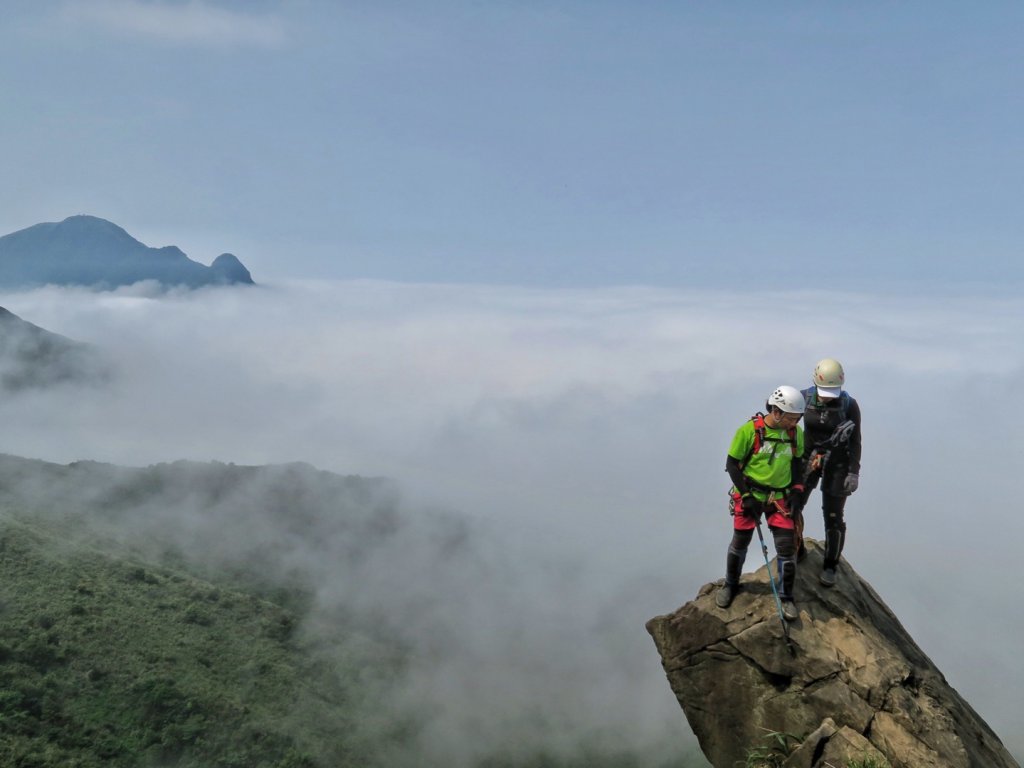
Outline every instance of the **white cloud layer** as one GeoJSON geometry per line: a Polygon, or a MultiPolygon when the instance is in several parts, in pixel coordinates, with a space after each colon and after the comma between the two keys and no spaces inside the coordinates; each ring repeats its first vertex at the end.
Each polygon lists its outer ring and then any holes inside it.
{"type": "Polygon", "coordinates": [[[283,23],[277,16],[259,15],[228,9],[203,0],[188,0],[184,2],[169,2],[134,0],[76,0],[64,4],[61,9],[61,18],[72,23],[85,23],[125,36],[157,40],[168,44],[213,47],[253,46],[263,48],[277,48],[286,44],[287,36],[283,23]]]}
{"type": "MultiPolygon", "coordinates": [[[[852,294],[740,294],[632,289],[569,291],[342,282],[293,283],[249,290],[212,290],[158,296],[140,288],[104,294],[53,289],[0,296],[0,304],[29,321],[104,349],[121,371],[111,386],[26,393],[0,401],[0,451],[62,462],[86,458],[132,465],[186,458],[256,464],[304,460],[334,472],[394,476],[420,505],[454,508],[498,535],[489,585],[444,583],[451,598],[434,617],[457,639],[447,657],[409,679],[405,696],[437,703],[431,750],[440,756],[451,742],[478,749],[501,741],[500,726],[537,703],[557,740],[603,731],[665,755],[682,745],[688,732],[642,624],[692,598],[702,583],[721,577],[730,528],[725,508],[725,452],[733,432],[779,383],[804,386],[817,359],[834,355],[846,364],[848,388],[863,406],[865,445],[861,490],[848,502],[848,558],[879,592],[952,683],[1018,755],[1024,740],[1016,731],[1016,690],[1024,679],[1024,664],[1012,641],[1024,626],[1024,610],[993,584],[1012,584],[1024,525],[1010,481],[1018,471],[1020,436],[1011,406],[1024,366],[1018,331],[1024,300],[1013,298],[882,299],[852,294]]],[[[821,537],[814,496],[808,516],[808,534],[821,537]]]]}

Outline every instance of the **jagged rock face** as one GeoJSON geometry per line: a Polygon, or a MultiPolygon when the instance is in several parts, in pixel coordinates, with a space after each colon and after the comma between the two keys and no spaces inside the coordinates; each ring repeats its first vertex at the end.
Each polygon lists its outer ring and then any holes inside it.
{"type": "MultiPolygon", "coordinates": [[[[786,765],[817,768],[843,760],[882,756],[895,768],[1020,768],[989,727],[948,683],[868,583],[843,560],[838,585],[830,590],[817,583],[823,560],[819,543],[809,540],[809,555],[799,567],[795,594],[801,617],[789,625],[795,656],[787,648],[765,566],[742,579],[742,589],[727,610],[718,609],[713,598],[720,582],[703,586],[696,599],[671,614],[653,618],[646,624],[661,656],[670,683],[707,758],[717,768],[729,768],[744,763],[748,750],[763,743],[766,732],[783,732],[808,737],[786,765]]],[[[749,556],[757,555],[755,539],[749,556]]]]}

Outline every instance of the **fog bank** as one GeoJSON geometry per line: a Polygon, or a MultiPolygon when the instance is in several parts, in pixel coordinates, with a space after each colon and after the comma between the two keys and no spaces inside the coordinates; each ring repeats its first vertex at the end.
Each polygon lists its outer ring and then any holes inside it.
{"type": "MultiPolygon", "coordinates": [[[[62,386],[20,392],[0,401],[0,451],[65,463],[85,458],[132,466],[182,459],[258,464],[303,461],[333,472],[395,478],[410,512],[443,509],[475,526],[473,557],[449,563],[398,545],[366,579],[364,591],[343,594],[314,551],[305,552],[325,607],[368,601],[386,613],[422,599],[433,607],[410,634],[425,661],[404,682],[395,706],[432,707],[434,718],[423,739],[426,753],[458,762],[513,747],[528,736],[556,754],[591,739],[661,757],[689,743],[688,731],[642,623],[691,599],[703,583],[721,577],[731,525],[725,507],[724,455],[733,432],[779,383],[807,386],[813,364],[824,355],[840,358],[865,417],[862,487],[848,504],[848,556],[955,686],[1018,755],[1016,681],[1024,680],[1024,663],[1012,649],[1024,612],[991,585],[1019,560],[1013,548],[1024,528],[1002,489],[1019,452],[1008,419],[981,405],[1005,400],[1024,369],[1018,330],[1024,300],[980,295],[918,299],[847,294],[733,294],[632,288],[579,291],[345,282],[284,284],[263,288],[157,294],[142,286],[111,293],[50,289],[0,296],[0,305],[49,330],[95,345],[116,363],[117,377],[103,387],[62,386]]],[[[808,512],[808,535],[821,537],[816,495],[808,512]]]]}

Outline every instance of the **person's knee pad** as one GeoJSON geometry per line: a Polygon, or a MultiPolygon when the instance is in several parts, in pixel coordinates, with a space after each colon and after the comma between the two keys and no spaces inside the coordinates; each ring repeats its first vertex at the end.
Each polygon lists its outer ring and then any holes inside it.
{"type": "Polygon", "coordinates": [[[796,549],[796,535],[794,530],[788,529],[775,529],[773,530],[776,553],[779,558],[791,558],[795,555],[796,549]]]}
{"type": "Polygon", "coordinates": [[[753,530],[735,530],[730,545],[730,549],[733,549],[746,551],[753,537],[753,530]]]}

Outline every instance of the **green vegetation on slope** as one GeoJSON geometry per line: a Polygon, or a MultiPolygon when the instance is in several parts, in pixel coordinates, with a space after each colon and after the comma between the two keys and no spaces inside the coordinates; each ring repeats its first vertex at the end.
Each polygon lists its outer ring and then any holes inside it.
{"type": "Polygon", "coordinates": [[[182,573],[124,560],[96,550],[65,547],[56,530],[7,518],[0,520],[0,764],[7,766],[142,766],[148,765],[278,767],[364,765],[366,756],[348,751],[357,740],[346,738],[349,726],[343,686],[307,661],[292,638],[295,617],[283,608],[253,596],[221,588],[182,573]],[[327,747],[322,731],[329,722],[334,735],[327,747]],[[319,714],[309,716],[314,701],[319,714]]]}
{"type": "MultiPolygon", "coordinates": [[[[545,704],[543,687],[514,711],[482,716],[483,739],[447,727],[446,706],[465,704],[442,676],[422,673],[462,652],[457,631],[444,622],[444,610],[456,597],[445,591],[475,578],[487,589],[486,543],[458,517],[406,513],[392,485],[381,480],[333,475],[302,464],[260,467],[182,462],[136,469],[85,462],[64,466],[0,455],[0,766],[137,766],[141,768],[260,766],[403,768],[435,764],[463,768],[692,768],[708,764],[684,742],[680,754],[660,741],[647,749],[600,729],[584,730],[545,704]],[[437,682],[437,688],[416,687],[424,679],[437,682]]],[[[500,700],[510,692],[490,683],[486,693],[500,700]]],[[[471,655],[458,661],[460,671],[476,662],[471,655]]]]}

